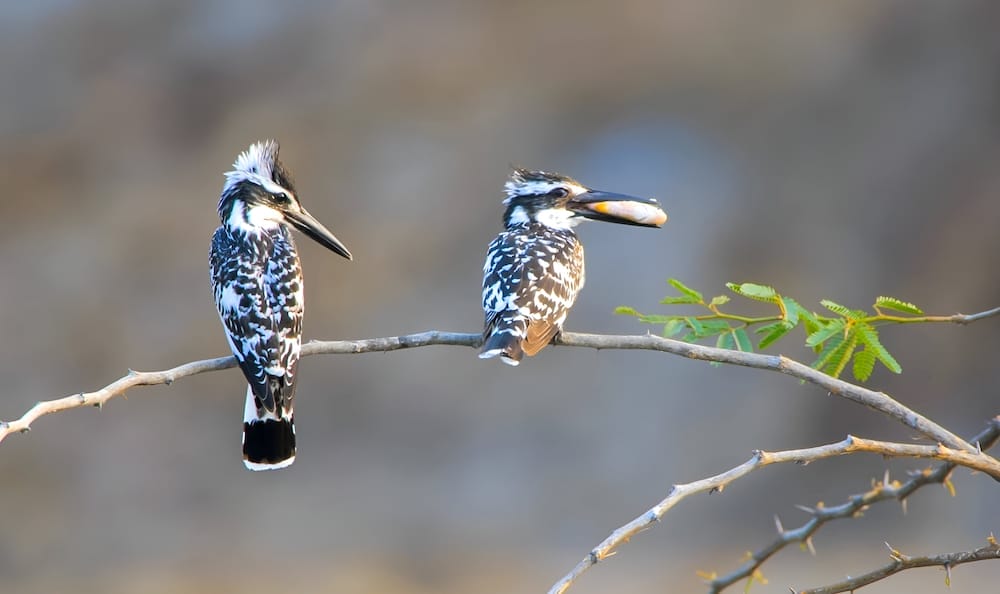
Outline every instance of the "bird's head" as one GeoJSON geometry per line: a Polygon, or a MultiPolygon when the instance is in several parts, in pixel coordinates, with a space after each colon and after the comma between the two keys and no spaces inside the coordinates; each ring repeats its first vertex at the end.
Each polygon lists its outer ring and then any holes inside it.
{"type": "Polygon", "coordinates": [[[647,227],[660,227],[666,220],[666,214],[660,209],[657,200],[636,197],[591,189],[567,176],[549,172],[515,168],[505,186],[506,191],[504,222],[507,228],[530,223],[538,223],[554,229],[569,229],[585,219],[589,219],[647,227]]]}
{"type": "Polygon", "coordinates": [[[231,171],[225,174],[226,179],[219,203],[218,210],[223,223],[237,229],[253,232],[276,228],[280,225],[291,225],[330,250],[348,259],[352,259],[351,253],[327,228],[306,211],[299,201],[289,173],[278,159],[279,146],[276,141],[269,140],[253,144],[238,156],[231,171]]]}

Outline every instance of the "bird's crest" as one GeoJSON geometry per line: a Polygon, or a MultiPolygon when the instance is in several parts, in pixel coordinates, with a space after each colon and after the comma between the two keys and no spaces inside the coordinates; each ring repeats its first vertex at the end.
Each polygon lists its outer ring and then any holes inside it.
{"type": "Polygon", "coordinates": [[[266,140],[251,144],[248,149],[240,153],[233,165],[233,170],[225,174],[226,182],[223,194],[228,190],[243,182],[250,182],[261,186],[268,191],[273,193],[288,192],[292,190],[292,184],[288,173],[278,159],[280,147],[276,140],[266,140]]]}

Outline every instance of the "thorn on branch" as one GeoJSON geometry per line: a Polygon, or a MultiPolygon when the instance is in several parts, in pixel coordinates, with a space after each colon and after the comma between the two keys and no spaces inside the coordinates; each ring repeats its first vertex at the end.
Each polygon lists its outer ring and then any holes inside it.
{"type": "Polygon", "coordinates": [[[803,541],[811,555],[815,557],[817,554],[816,549],[814,545],[812,536],[809,536],[803,541]]]}

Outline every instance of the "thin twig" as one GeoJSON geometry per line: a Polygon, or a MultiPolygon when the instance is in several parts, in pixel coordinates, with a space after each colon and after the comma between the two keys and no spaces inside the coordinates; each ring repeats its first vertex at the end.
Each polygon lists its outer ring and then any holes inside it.
{"type": "Polygon", "coordinates": [[[910,557],[891,548],[890,555],[892,561],[888,564],[871,572],[833,584],[817,588],[800,591],[799,594],[836,594],[844,592],[851,592],[905,570],[914,568],[936,566],[944,567],[948,572],[945,582],[950,585],[951,568],[966,563],[985,560],[1000,560],[1000,545],[993,539],[988,545],[975,550],[920,557],[910,557]]]}
{"type": "MultiPolygon", "coordinates": [[[[729,586],[752,576],[772,556],[790,544],[803,543],[810,545],[813,535],[827,522],[837,519],[853,518],[872,504],[888,500],[897,500],[905,505],[906,498],[921,487],[931,484],[945,483],[956,466],[954,462],[945,462],[933,468],[917,473],[905,482],[890,481],[887,474],[884,480],[875,484],[867,493],[852,495],[844,504],[805,509],[811,515],[810,519],[796,529],[780,530],[776,539],[764,547],[754,552],[741,566],[729,573],[709,581],[709,593],[716,594],[729,586]]],[[[979,445],[982,451],[990,450],[1000,439],[1000,416],[992,418],[985,429],[969,440],[979,445]]]]}
{"type": "MultiPolygon", "coordinates": [[[[587,334],[563,332],[554,342],[559,345],[600,349],[635,349],[661,351],[694,359],[731,364],[780,372],[817,385],[832,393],[883,413],[939,443],[951,448],[975,452],[975,448],[958,436],[886,395],[830,376],[784,356],[741,352],[688,343],[651,335],[628,336],[587,334]]],[[[98,406],[138,385],[169,384],[182,377],[234,367],[236,362],[232,356],[193,362],[162,372],[142,372],[130,371],[128,375],[95,392],[77,394],[56,400],[39,402],[20,418],[9,422],[0,422],[0,442],[11,432],[25,432],[36,418],[55,412],[88,405],[98,406]]],[[[381,352],[435,345],[478,347],[481,343],[481,334],[429,331],[405,336],[339,341],[315,341],[303,345],[301,356],[381,352]]]]}
{"type": "MultiPolygon", "coordinates": [[[[674,485],[664,500],[638,517],[613,532],[549,590],[549,594],[562,594],[589,568],[613,554],[618,547],[660,520],[673,507],[682,500],[697,493],[722,491],[728,484],[754,471],[771,464],[792,462],[805,463],[829,457],[860,452],[870,452],[890,456],[931,457],[948,461],[927,475],[933,475],[943,468],[941,481],[956,465],[961,465],[967,455],[981,458],[977,465],[989,469],[989,474],[995,477],[1000,467],[1000,461],[981,452],[975,454],[962,452],[960,456],[953,456],[954,449],[941,454],[936,446],[917,446],[869,440],[849,436],[841,442],[805,449],[774,452],[756,451],[748,461],[723,473],[686,484],[674,485]]],[[[875,500],[896,497],[902,488],[891,485],[877,485],[872,491],[851,500],[870,498],[866,503],[860,504],[854,511],[875,500]]],[[[990,428],[976,438],[1000,435],[1000,416],[991,421],[990,428]]],[[[711,592],[717,592],[734,581],[728,577],[710,582],[711,592]]],[[[838,508],[821,508],[813,511],[814,519],[823,516],[819,523],[828,521],[827,513],[838,508]]],[[[742,567],[740,578],[751,574],[764,562],[762,558],[747,574],[742,567]]],[[[767,558],[775,552],[768,551],[767,558]]]]}

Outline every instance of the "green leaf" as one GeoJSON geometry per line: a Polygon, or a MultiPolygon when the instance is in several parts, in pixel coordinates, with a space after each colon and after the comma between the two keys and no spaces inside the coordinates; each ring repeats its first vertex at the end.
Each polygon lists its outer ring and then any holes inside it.
{"type": "Polygon", "coordinates": [[[684,320],[679,318],[677,318],[667,322],[664,326],[662,335],[666,338],[673,337],[685,328],[686,328],[686,324],[684,320]]]}
{"type": "Polygon", "coordinates": [[[806,345],[812,347],[816,346],[828,340],[830,337],[842,332],[845,328],[846,324],[843,319],[835,319],[823,326],[818,330],[807,336],[806,345]]]}
{"type": "Polygon", "coordinates": [[[923,315],[924,313],[920,308],[911,303],[907,302],[891,297],[883,296],[878,296],[874,305],[878,308],[884,308],[914,315],[923,315]]]}
{"type": "Polygon", "coordinates": [[[683,318],[685,324],[692,330],[680,339],[687,342],[690,342],[704,336],[704,327],[701,322],[694,317],[688,317],[683,318]]]}
{"type": "Polygon", "coordinates": [[[752,283],[727,283],[726,286],[735,293],[747,298],[763,302],[776,303],[779,297],[777,292],[773,287],[752,283]]]}
{"type": "Polygon", "coordinates": [[[736,341],[732,333],[728,332],[726,333],[720,334],[716,342],[716,347],[724,349],[735,350],[736,348],[736,341]]]}
{"type": "Polygon", "coordinates": [[[867,312],[860,310],[853,310],[830,300],[821,300],[821,305],[822,305],[831,311],[847,319],[857,320],[866,317],[867,312]]]}
{"type": "Polygon", "coordinates": [[[851,310],[845,306],[841,305],[830,300],[825,299],[821,301],[821,305],[833,312],[844,317],[849,317],[851,310]]]}
{"type": "Polygon", "coordinates": [[[862,350],[854,354],[853,375],[855,379],[861,382],[867,381],[873,372],[876,359],[876,354],[867,346],[862,350]]]}
{"type": "Polygon", "coordinates": [[[663,298],[660,302],[662,304],[674,305],[675,304],[699,304],[700,300],[694,297],[686,295],[681,295],[679,296],[668,296],[663,298]]]}
{"type": "Polygon", "coordinates": [[[838,349],[834,357],[831,358],[827,366],[828,372],[831,376],[836,378],[840,376],[853,354],[858,343],[857,333],[852,331],[842,347],[838,349]]]}
{"type": "Polygon", "coordinates": [[[731,332],[732,328],[727,320],[709,319],[709,320],[700,320],[700,329],[698,332],[698,338],[705,338],[719,334],[731,332]]]}
{"type": "Polygon", "coordinates": [[[673,278],[668,279],[668,283],[681,293],[691,298],[693,298],[695,303],[699,303],[703,302],[703,297],[701,293],[688,287],[678,280],[673,278]]]}
{"type": "Polygon", "coordinates": [[[747,352],[753,352],[753,345],[744,327],[740,327],[735,329],[732,333],[735,337],[736,343],[740,351],[747,352]]]}
{"type": "Polygon", "coordinates": [[[627,306],[619,306],[614,309],[614,314],[619,315],[626,315],[637,316],[641,315],[638,311],[631,307],[627,306]]]}
{"type": "Polygon", "coordinates": [[[712,298],[709,305],[713,306],[717,306],[725,304],[729,302],[730,298],[725,295],[720,295],[712,298]]]}
{"type": "Polygon", "coordinates": [[[837,349],[839,349],[845,342],[845,337],[843,333],[837,333],[830,337],[820,347],[821,349],[818,354],[818,358],[810,366],[821,371],[837,349]]]}
{"type": "Polygon", "coordinates": [[[765,333],[765,336],[758,342],[758,349],[763,350],[781,338],[793,328],[785,322],[778,322],[755,329],[755,333],[765,333]]]}
{"type": "Polygon", "coordinates": [[[684,318],[685,323],[697,334],[704,332],[704,328],[703,324],[699,320],[694,317],[688,317],[684,318]]]}
{"type": "Polygon", "coordinates": [[[825,348],[820,358],[814,363],[813,367],[834,377],[838,377],[846,366],[858,343],[857,333],[851,330],[846,338],[842,338],[838,337],[828,341],[828,345],[836,345],[832,348],[825,348]]]}
{"type": "Polygon", "coordinates": [[[800,315],[803,309],[794,299],[784,296],[779,297],[785,313],[785,321],[790,325],[789,328],[796,326],[798,324],[800,315]]]}
{"type": "Polygon", "coordinates": [[[664,324],[672,320],[684,317],[682,316],[655,314],[639,314],[638,318],[641,323],[651,324],[655,325],[664,324]]]}
{"type": "Polygon", "coordinates": [[[876,358],[888,369],[894,373],[901,373],[901,367],[895,359],[881,343],[879,339],[877,329],[870,325],[862,323],[857,325],[858,334],[861,340],[873,353],[876,358]]]}

